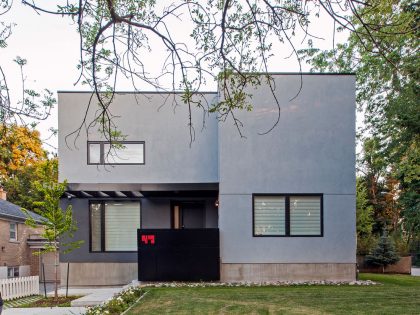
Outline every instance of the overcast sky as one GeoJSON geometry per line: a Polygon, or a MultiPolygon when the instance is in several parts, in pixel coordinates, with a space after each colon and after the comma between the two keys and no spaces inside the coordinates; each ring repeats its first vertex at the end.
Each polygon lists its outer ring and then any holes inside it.
{"type": "MultiPolygon", "coordinates": [[[[28,60],[25,70],[27,87],[40,90],[47,88],[55,93],[59,90],[88,90],[87,86],[74,85],[78,77],[77,65],[79,57],[79,38],[75,26],[69,18],[45,14],[39,15],[31,9],[24,6],[16,0],[10,12],[2,17],[2,21],[15,23],[12,36],[8,39],[8,47],[0,50],[0,62],[7,76],[8,85],[11,93],[12,102],[18,102],[21,91],[21,85],[19,67],[12,61],[17,55],[28,60]]],[[[292,59],[284,59],[291,52],[283,50],[280,45],[274,52],[275,56],[269,66],[271,71],[284,72],[294,72],[299,71],[298,63],[292,59]]],[[[333,25],[327,17],[322,17],[313,24],[312,33],[325,39],[316,43],[322,48],[327,49],[332,48],[332,39],[333,25]]],[[[51,127],[57,128],[57,109],[55,108],[47,121],[40,123],[38,128],[41,132],[42,138],[45,139],[49,134],[47,130],[51,127]]],[[[154,62],[164,57],[154,50],[149,56],[145,56],[146,61],[154,62]]],[[[46,142],[53,146],[45,148],[53,152],[52,147],[57,147],[57,138],[53,137],[46,142]]],[[[216,86],[210,86],[205,90],[214,89],[216,86]]],[[[304,70],[310,70],[307,66],[304,70]]],[[[342,33],[341,38],[345,38],[342,33]]]]}

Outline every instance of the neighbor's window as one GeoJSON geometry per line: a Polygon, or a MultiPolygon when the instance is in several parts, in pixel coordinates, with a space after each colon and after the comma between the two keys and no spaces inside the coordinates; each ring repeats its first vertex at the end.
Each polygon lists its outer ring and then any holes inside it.
{"type": "Polygon", "coordinates": [[[13,241],[17,241],[17,223],[10,223],[9,228],[9,239],[13,241]]]}
{"type": "Polygon", "coordinates": [[[7,270],[7,277],[10,278],[19,277],[19,267],[17,266],[15,267],[8,267],[7,270]]]}
{"type": "Polygon", "coordinates": [[[145,142],[125,141],[113,144],[112,144],[108,142],[88,142],[88,164],[145,164],[144,154],[144,150],[145,142]]]}
{"type": "Polygon", "coordinates": [[[254,236],[322,236],[322,195],[259,195],[253,195],[253,232],[254,236]]]}
{"type": "Polygon", "coordinates": [[[105,201],[103,202],[90,203],[90,213],[91,251],[95,252],[106,251],[137,251],[137,231],[140,227],[140,202],[112,201],[105,201]]]}

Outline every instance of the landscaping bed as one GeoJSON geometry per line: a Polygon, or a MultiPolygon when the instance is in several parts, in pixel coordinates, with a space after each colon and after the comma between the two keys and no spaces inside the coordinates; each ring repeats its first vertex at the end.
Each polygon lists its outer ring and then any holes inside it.
{"type": "Polygon", "coordinates": [[[25,308],[40,307],[70,307],[71,305],[70,306],[71,301],[79,298],[82,296],[71,296],[67,297],[63,296],[59,296],[57,299],[50,297],[45,298],[45,297],[33,302],[21,305],[19,307],[25,308]]]}

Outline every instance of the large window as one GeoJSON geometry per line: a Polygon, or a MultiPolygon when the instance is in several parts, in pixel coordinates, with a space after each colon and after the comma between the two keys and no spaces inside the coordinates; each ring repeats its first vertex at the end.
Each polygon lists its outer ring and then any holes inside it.
{"type": "Polygon", "coordinates": [[[16,241],[18,240],[17,231],[17,223],[11,222],[9,226],[9,239],[12,241],[16,241]]]}
{"type": "Polygon", "coordinates": [[[141,141],[124,141],[113,144],[106,142],[96,141],[94,142],[88,142],[88,164],[109,164],[113,165],[126,164],[140,164],[140,165],[145,163],[144,152],[145,143],[141,141]]]}
{"type": "Polygon", "coordinates": [[[100,202],[92,202],[90,205],[90,250],[93,252],[116,251],[137,251],[137,231],[140,227],[140,202],[136,201],[102,201],[100,202]]]}
{"type": "Polygon", "coordinates": [[[253,236],[323,236],[323,195],[301,195],[297,194],[283,195],[259,194],[253,194],[253,236]]]}

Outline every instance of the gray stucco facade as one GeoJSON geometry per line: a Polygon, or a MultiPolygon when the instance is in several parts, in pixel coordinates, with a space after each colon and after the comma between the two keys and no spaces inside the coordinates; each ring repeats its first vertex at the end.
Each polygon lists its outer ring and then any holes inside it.
{"type": "MultiPolygon", "coordinates": [[[[74,284],[84,284],[82,275],[93,270],[92,264],[97,266],[98,273],[120,268],[121,270],[102,283],[88,278],[96,284],[115,284],[135,277],[137,257],[135,252],[112,253],[108,252],[94,253],[89,251],[89,204],[94,198],[82,198],[73,192],[89,191],[125,191],[134,189],[144,193],[136,199],[141,203],[141,228],[172,228],[171,212],[176,201],[201,201],[205,209],[205,227],[220,227],[221,280],[230,281],[309,280],[315,279],[334,280],[351,280],[355,278],[356,248],[355,215],[355,81],[353,75],[279,74],[273,75],[276,96],[281,109],[280,121],[271,132],[261,135],[276,123],[278,108],[267,85],[251,88],[253,111],[235,111],[236,116],[243,124],[241,137],[232,121],[218,122],[215,115],[207,115],[203,127],[203,111],[194,108],[192,118],[195,128],[195,140],[190,147],[187,107],[180,101],[180,94],[143,94],[125,93],[117,94],[110,108],[122,133],[127,135],[127,140],[145,142],[145,165],[123,165],[109,166],[87,165],[87,140],[102,140],[93,127],[88,136],[83,131],[73,146],[73,138],[67,136],[80,125],[91,93],[59,92],[59,180],[67,179],[70,189],[75,196],[63,199],[62,205],[72,204],[79,229],[74,238],[85,240],[85,244],[79,249],[61,258],[62,263],[71,262],[75,277],[74,284]],[[257,236],[253,234],[253,197],[257,194],[294,195],[306,194],[322,196],[321,236],[257,236]],[[170,100],[178,99],[177,107],[170,100]]],[[[210,103],[223,96],[216,93],[206,93],[201,96],[202,103],[210,103]]],[[[87,122],[93,119],[96,109],[92,107],[87,114],[87,122]]]]}

